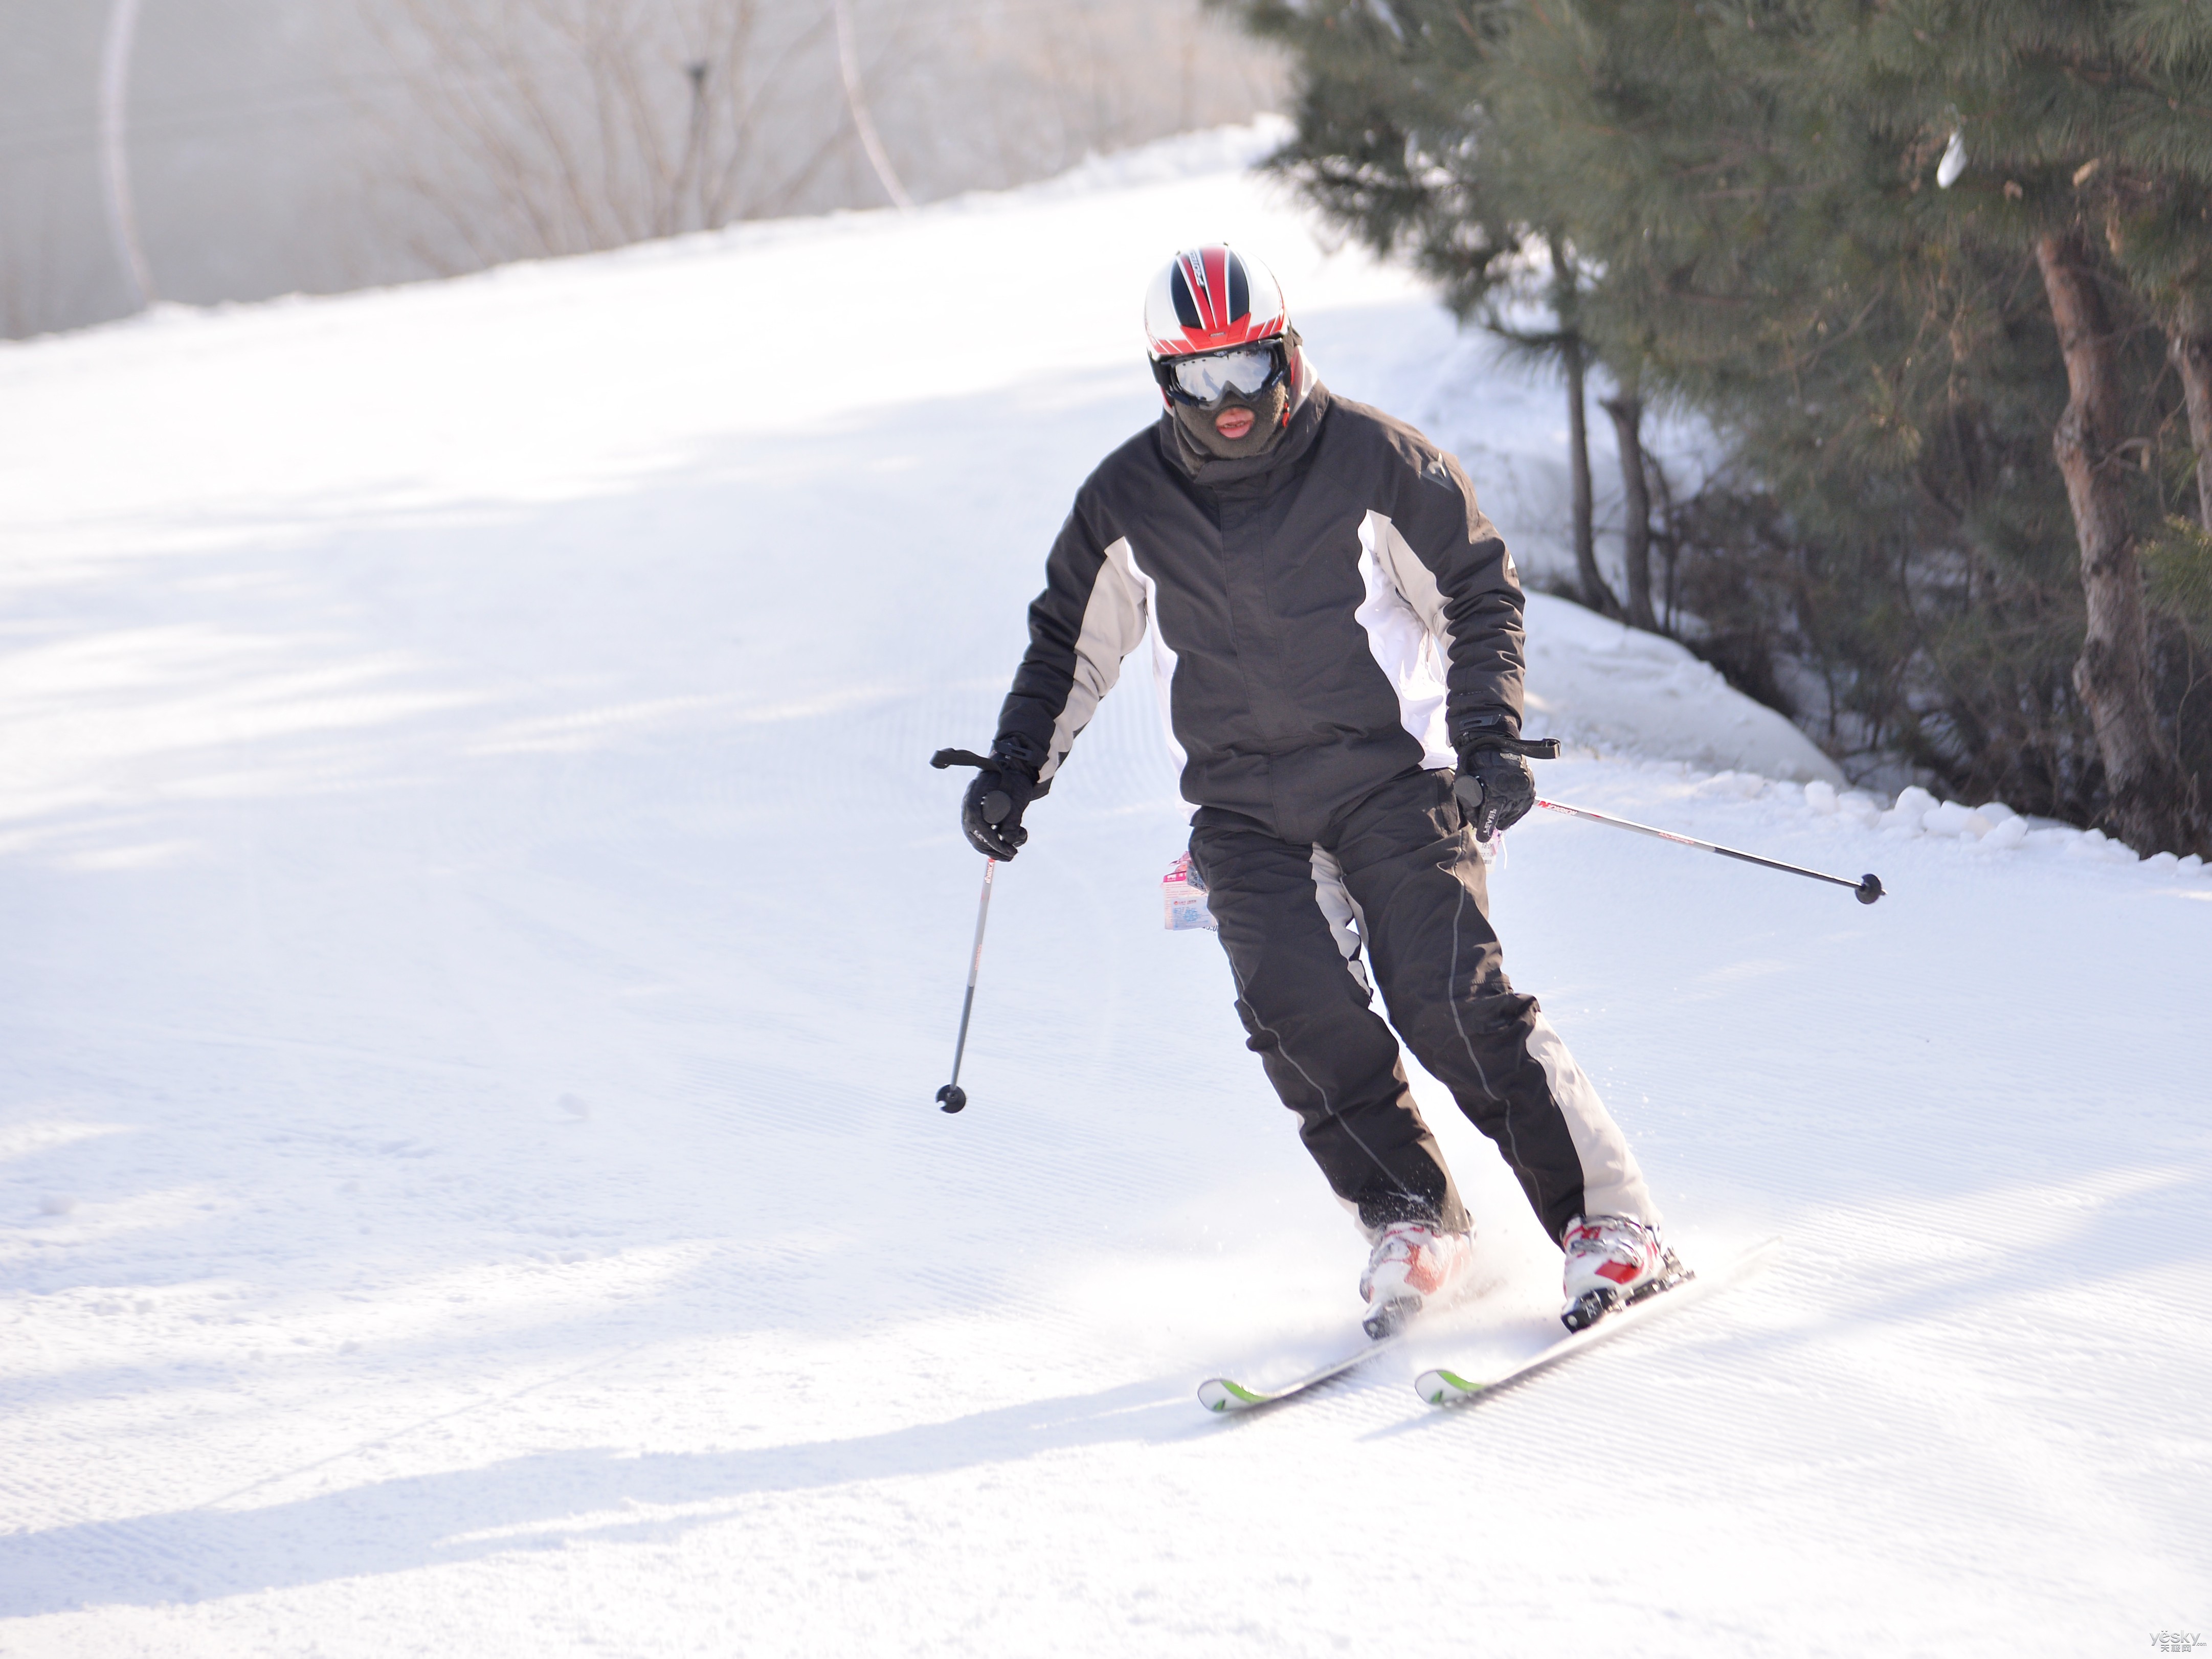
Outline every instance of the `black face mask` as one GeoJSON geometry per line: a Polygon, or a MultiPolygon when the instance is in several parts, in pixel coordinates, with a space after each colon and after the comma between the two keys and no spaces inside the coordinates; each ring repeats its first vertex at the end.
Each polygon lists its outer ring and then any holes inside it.
{"type": "Polygon", "coordinates": [[[1197,406],[1175,398],[1170,406],[1188,440],[1206,454],[1222,459],[1243,459],[1263,454],[1282,439],[1290,393],[1287,376],[1257,394],[1246,395],[1231,390],[1212,404],[1197,406]],[[1214,426],[1215,417],[1227,408],[1248,408],[1255,412],[1254,425],[1243,437],[1233,441],[1223,437],[1214,426]]]}

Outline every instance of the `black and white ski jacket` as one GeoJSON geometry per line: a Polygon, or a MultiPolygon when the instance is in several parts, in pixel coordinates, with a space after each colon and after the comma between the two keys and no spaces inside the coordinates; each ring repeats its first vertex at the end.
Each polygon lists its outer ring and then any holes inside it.
{"type": "Polygon", "coordinates": [[[1228,461],[1191,453],[1170,414],[1109,455],[1082,486],[1048,559],[1047,586],[1030,610],[1030,642],[1000,716],[999,750],[1030,758],[1048,783],[1137,646],[1149,636],[1156,686],[1187,801],[1250,820],[1285,841],[1314,842],[1338,811],[1409,769],[1451,767],[1471,720],[1503,714],[1517,732],[1523,696],[1523,596],[1511,558],[1455,459],[1403,422],[1328,392],[1310,376],[1282,441],[1262,456],[1228,461]]]}

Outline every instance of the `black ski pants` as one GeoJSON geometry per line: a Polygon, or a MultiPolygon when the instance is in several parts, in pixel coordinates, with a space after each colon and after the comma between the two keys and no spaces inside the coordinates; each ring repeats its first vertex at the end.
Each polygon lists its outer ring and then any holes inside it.
{"type": "Polygon", "coordinates": [[[1612,1213],[1658,1222],[1633,1157],[1597,1096],[1532,999],[1512,990],[1487,916],[1485,866],[1452,793],[1452,771],[1406,773],[1340,811],[1310,845],[1284,841],[1252,821],[1209,807],[1197,814],[1189,846],[1237,984],[1237,1008],[1249,1039],[1327,1181],[1370,1235],[1396,1219],[1423,1219],[1456,1231],[1470,1224],[1439,1148],[1414,1103],[1391,1026],[1503,1154],[1548,1234],[1556,1242],[1576,1215],[1612,1213]],[[1377,1016],[1360,952],[1364,944],[1391,1020],[1377,1016]]]}

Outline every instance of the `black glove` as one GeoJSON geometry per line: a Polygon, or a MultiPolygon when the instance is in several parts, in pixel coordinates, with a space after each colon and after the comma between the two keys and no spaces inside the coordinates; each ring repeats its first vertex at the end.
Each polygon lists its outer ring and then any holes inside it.
{"type": "Polygon", "coordinates": [[[1477,841],[1487,842],[1493,832],[1506,830],[1530,811],[1535,800],[1534,781],[1528,762],[1517,754],[1492,748],[1462,754],[1454,791],[1467,821],[1474,826],[1477,841]]]}
{"type": "Polygon", "coordinates": [[[1522,740],[1510,716],[1488,714],[1469,721],[1458,745],[1460,764],[1454,790],[1466,821],[1474,825],[1477,840],[1486,842],[1493,833],[1510,828],[1532,810],[1535,801],[1534,781],[1527,757],[1554,758],[1560,750],[1556,739],[1522,740]]]}
{"type": "Polygon", "coordinates": [[[955,765],[976,766],[980,770],[963,794],[961,812],[962,828],[971,845],[986,857],[1010,861],[1029,837],[1020,821],[1026,807],[1042,791],[1034,764],[995,748],[988,757],[949,748],[933,756],[932,765],[940,769],[955,765]]]}

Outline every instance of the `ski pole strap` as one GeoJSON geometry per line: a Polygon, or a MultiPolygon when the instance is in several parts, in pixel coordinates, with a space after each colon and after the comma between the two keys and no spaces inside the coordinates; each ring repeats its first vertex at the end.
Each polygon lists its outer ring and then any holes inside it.
{"type": "Polygon", "coordinates": [[[1869,872],[1857,881],[1773,860],[1590,810],[1538,798],[1536,806],[1645,835],[1754,865],[1852,889],[1862,904],[1873,904],[1886,892],[1877,875],[1869,872]]]}

